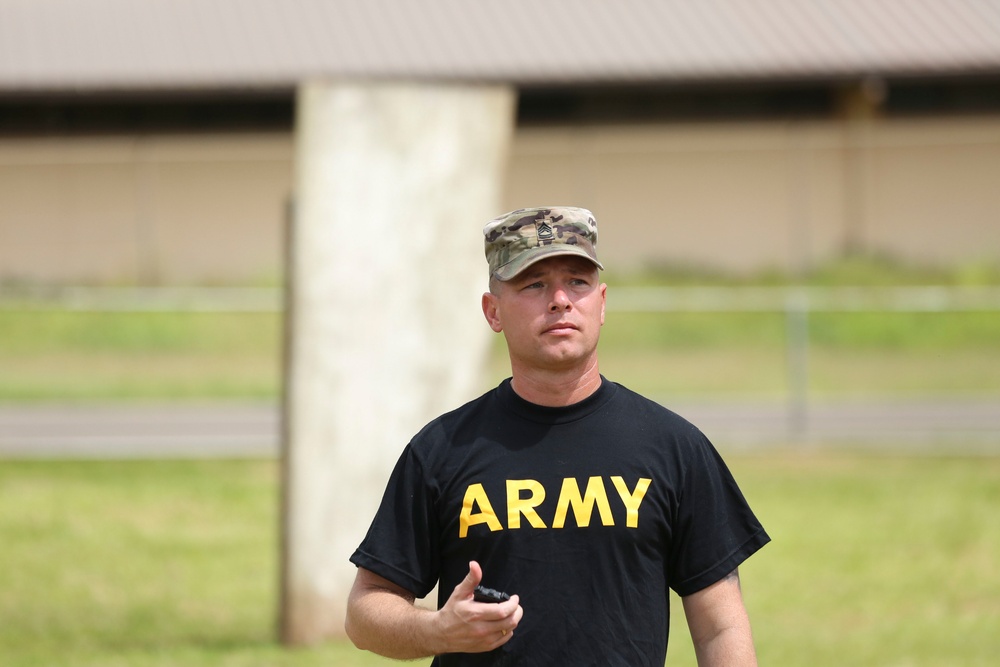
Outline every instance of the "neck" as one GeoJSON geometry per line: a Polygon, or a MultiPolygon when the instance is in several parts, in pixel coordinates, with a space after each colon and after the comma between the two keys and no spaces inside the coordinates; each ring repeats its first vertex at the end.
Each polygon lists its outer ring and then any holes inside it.
{"type": "Polygon", "coordinates": [[[529,402],[546,407],[564,407],[581,401],[590,396],[600,388],[601,378],[596,360],[581,372],[577,369],[571,371],[521,370],[512,367],[512,387],[517,395],[529,402]]]}

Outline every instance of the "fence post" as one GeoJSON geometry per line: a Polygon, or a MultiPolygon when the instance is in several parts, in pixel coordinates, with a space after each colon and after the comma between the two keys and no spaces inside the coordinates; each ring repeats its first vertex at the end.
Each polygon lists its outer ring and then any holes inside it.
{"type": "Polygon", "coordinates": [[[806,288],[800,286],[791,289],[786,293],[785,304],[786,334],[786,352],[789,396],[788,415],[788,434],[790,439],[799,439],[808,437],[808,391],[809,375],[808,368],[809,346],[809,296],[806,288]]]}

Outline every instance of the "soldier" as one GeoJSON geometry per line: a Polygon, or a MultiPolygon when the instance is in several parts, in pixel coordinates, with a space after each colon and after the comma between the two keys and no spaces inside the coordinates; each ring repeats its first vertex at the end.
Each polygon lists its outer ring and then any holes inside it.
{"type": "Polygon", "coordinates": [[[700,431],[673,412],[601,376],[596,345],[605,319],[606,285],[599,281],[596,221],[589,210],[570,207],[519,209],[493,220],[484,228],[490,283],[481,305],[490,329],[505,336],[512,376],[483,396],[431,422],[410,441],[398,461],[367,536],[351,559],[359,568],[348,606],[346,631],[357,646],[398,660],[435,656],[431,665],[602,665],[663,667],[668,639],[670,588],[680,594],[700,665],[756,665],[755,653],[739,583],[738,565],[769,541],[717,451],[700,431]],[[438,609],[428,610],[413,605],[439,584],[438,609]],[[490,588],[485,598],[475,592],[483,583],[490,588]]]}

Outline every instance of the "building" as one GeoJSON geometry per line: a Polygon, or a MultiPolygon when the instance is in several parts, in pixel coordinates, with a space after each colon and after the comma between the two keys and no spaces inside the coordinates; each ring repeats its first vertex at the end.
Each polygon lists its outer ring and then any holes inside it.
{"type": "Polygon", "coordinates": [[[472,3],[455,0],[187,0],[8,0],[0,4],[0,283],[271,283],[281,275],[283,225],[292,202],[295,87],[312,79],[511,84],[519,93],[517,124],[511,149],[503,206],[569,203],[591,207],[602,222],[602,255],[617,272],[664,265],[698,266],[743,273],[772,268],[795,270],[849,252],[878,253],[928,265],[1000,260],[1000,12],[1000,0],[822,0],[817,2],[726,0],[623,0],[619,2],[538,0],[472,3]]]}

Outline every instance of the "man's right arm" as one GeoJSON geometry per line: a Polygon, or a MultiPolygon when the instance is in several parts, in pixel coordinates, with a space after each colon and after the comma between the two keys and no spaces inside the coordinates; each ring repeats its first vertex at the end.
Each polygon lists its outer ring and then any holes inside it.
{"type": "Polygon", "coordinates": [[[469,653],[489,651],[509,641],[523,613],[516,595],[508,601],[498,604],[473,602],[473,590],[483,577],[478,563],[471,562],[469,574],[456,588],[443,607],[435,611],[416,607],[412,593],[388,580],[364,568],[359,568],[348,602],[345,630],[356,647],[399,660],[416,659],[444,653],[464,652],[469,653]]]}
{"type": "Polygon", "coordinates": [[[693,642],[699,667],[757,667],[757,661],[748,617],[742,596],[738,568],[721,580],[697,592],[682,598],[683,605],[693,642]]]}

